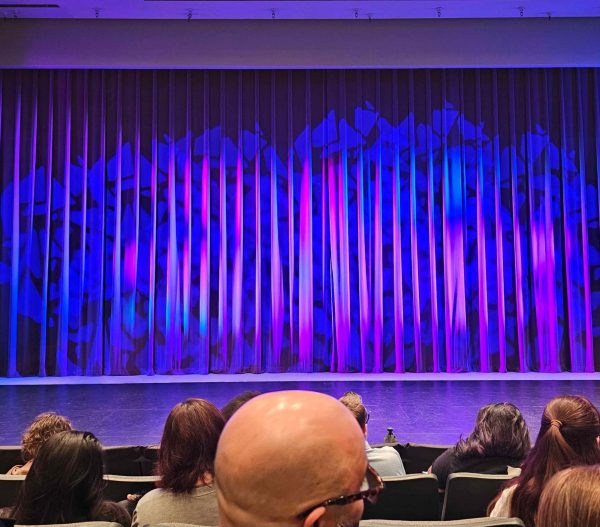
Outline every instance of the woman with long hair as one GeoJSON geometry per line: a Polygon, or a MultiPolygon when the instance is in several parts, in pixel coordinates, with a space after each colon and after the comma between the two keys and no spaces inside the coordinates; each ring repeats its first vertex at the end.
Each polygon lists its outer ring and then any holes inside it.
{"type": "Polygon", "coordinates": [[[448,476],[455,472],[469,472],[493,474],[506,474],[509,467],[519,467],[529,450],[531,445],[528,428],[522,415],[518,408],[510,403],[497,403],[482,407],[479,411],[474,429],[468,437],[460,440],[455,446],[449,449],[436,459],[429,471],[438,477],[440,492],[445,489],[448,476]]]}
{"type": "Polygon", "coordinates": [[[600,433],[600,415],[597,409],[587,398],[579,396],[561,396],[553,399],[547,404],[542,415],[541,426],[536,442],[523,464],[521,475],[507,483],[497,498],[490,506],[490,517],[518,517],[529,527],[533,527],[541,494],[550,478],[562,469],[579,465],[591,465],[600,463],[600,447],[598,441],[600,433]]]}
{"type": "Polygon", "coordinates": [[[546,485],[541,495],[536,520],[536,527],[596,527],[600,525],[600,465],[593,466],[581,466],[561,471],[554,475],[546,485]]]}
{"type": "Polygon", "coordinates": [[[15,519],[17,524],[33,525],[71,523],[89,521],[110,521],[119,523],[125,527],[130,524],[129,514],[120,505],[103,501],[103,460],[102,447],[94,435],[88,432],[64,431],[50,437],[39,449],[21,489],[11,516],[15,519]]]}
{"type": "Polygon", "coordinates": [[[218,525],[216,493],[214,485],[214,462],[218,440],[225,423],[221,412],[208,401],[201,399],[189,399],[173,407],[166,421],[158,455],[157,473],[160,478],[158,488],[151,491],[140,499],[133,514],[133,527],[149,524],[175,522],[214,526],[218,525]]]}

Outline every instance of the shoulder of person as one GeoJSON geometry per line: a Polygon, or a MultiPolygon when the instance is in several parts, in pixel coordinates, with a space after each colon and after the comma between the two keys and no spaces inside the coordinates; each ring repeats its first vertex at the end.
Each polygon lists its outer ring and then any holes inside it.
{"type": "Polygon", "coordinates": [[[125,527],[129,527],[131,524],[131,516],[124,506],[117,503],[109,501],[103,501],[100,506],[94,520],[101,521],[106,521],[118,523],[125,527]]]}
{"type": "Polygon", "coordinates": [[[168,492],[161,488],[156,488],[151,490],[146,493],[138,500],[137,505],[138,506],[143,503],[151,501],[162,495],[166,492],[168,492]]]}
{"type": "Polygon", "coordinates": [[[456,447],[452,446],[443,452],[433,461],[433,465],[441,463],[450,463],[457,459],[456,452],[456,447]]]}
{"type": "Polygon", "coordinates": [[[517,486],[516,482],[515,484],[503,490],[500,495],[494,507],[490,513],[490,517],[506,517],[510,516],[510,511],[512,498],[517,486]]]}

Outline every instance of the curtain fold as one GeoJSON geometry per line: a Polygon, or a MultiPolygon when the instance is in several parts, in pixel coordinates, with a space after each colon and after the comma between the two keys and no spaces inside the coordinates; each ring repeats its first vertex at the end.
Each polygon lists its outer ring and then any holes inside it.
{"type": "Polygon", "coordinates": [[[0,375],[109,375],[161,373],[357,371],[362,372],[559,371],[590,372],[600,370],[600,69],[534,69],[212,71],[0,70],[0,375]]]}

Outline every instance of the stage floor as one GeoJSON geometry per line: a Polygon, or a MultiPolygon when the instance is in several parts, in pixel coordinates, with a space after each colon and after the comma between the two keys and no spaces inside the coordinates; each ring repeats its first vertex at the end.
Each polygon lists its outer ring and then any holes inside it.
{"type": "MultiPolygon", "coordinates": [[[[13,379],[0,379],[0,398],[3,417],[0,423],[0,445],[18,444],[21,432],[38,413],[51,410],[68,416],[77,428],[94,432],[105,445],[139,444],[158,444],[166,416],[174,404],[189,397],[203,397],[221,407],[232,397],[245,390],[267,392],[285,389],[315,390],[338,397],[350,390],[360,393],[371,415],[369,425],[369,442],[382,442],[388,426],[392,426],[399,440],[425,443],[448,444],[456,442],[460,435],[470,433],[479,407],[492,402],[513,402],[522,410],[534,440],[536,436],[543,407],[550,398],[562,394],[584,394],[600,407],[600,379],[599,375],[545,374],[518,374],[400,375],[346,375],[332,374],[302,375],[277,375],[136,377],[13,379]]],[[[267,422],[256,426],[268,426],[267,422]]]]}

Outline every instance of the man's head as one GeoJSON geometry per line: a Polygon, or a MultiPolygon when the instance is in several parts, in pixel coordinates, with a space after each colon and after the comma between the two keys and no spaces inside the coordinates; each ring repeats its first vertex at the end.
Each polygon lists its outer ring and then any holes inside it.
{"type": "Polygon", "coordinates": [[[294,391],[283,391],[258,396],[245,404],[228,422],[219,441],[215,466],[221,527],[265,527],[286,526],[357,527],[364,505],[360,499],[341,505],[321,506],[326,500],[359,494],[367,469],[363,435],[353,416],[346,408],[333,398],[316,392],[294,391]]]}
{"type": "Polygon", "coordinates": [[[51,437],[60,432],[72,430],[72,423],[65,417],[52,412],[46,412],[37,416],[24,433],[22,437],[22,456],[24,461],[27,462],[34,459],[42,445],[51,437]]]}
{"type": "Polygon", "coordinates": [[[229,401],[221,410],[221,412],[226,422],[232,417],[234,413],[238,411],[241,407],[250,400],[261,394],[257,391],[245,391],[240,394],[229,401]]]}
{"type": "Polygon", "coordinates": [[[344,394],[339,400],[354,416],[356,419],[365,436],[367,435],[367,425],[369,418],[369,414],[363,404],[362,397],[355,392],[351,391],[344,394]]]}

